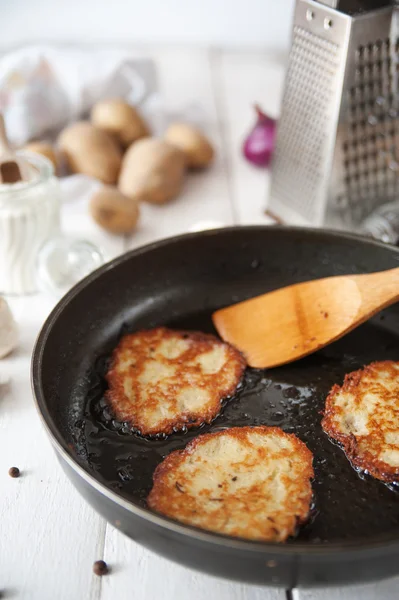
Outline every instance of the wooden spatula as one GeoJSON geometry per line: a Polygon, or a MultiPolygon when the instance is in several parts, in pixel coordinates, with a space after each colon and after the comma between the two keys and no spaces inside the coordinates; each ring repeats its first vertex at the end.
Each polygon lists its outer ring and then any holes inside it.
{"type": "Polygon", "coordinates": [[[221,338],[230,343],[243,352],[249,365],[256,368],[269,368],[291,362],[310,354],[343,336],[384,308],[399,300],[399,267],[391,270],[369,274],[331,277],[293,285],[245,301],[217,311],[212,316],[214,324],[221,338]]]}
{"type": "Polygon", "coordinates": [[[5,127],[4,118],[0,112],[0,184],[10,183],[11,184],[22,180],[23,181],[29,180],[31,175],[29,163],[18,156],[15,153],[10,147],[7,136],[5,127]]]}

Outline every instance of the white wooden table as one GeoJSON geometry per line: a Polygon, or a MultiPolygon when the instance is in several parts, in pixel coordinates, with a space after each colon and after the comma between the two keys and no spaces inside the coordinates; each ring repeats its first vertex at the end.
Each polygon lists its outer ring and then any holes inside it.
{"type": "MultiPolygon", "coordinates": [[[[367,586],[343,589],[308,591],[294,590],[291,595],[285,591],[230,583],[197,573],[174,564],[147,551],[104,522],[78,494],[61,471],[35,410],[30,387],[30,360],[33,344],[40,327],[55,302],[38,294],[34,297],[13,299],[11,305],[21,330],[21,342],[18,350],[0,363],[0,589],[6,597],[30,600],[149,600],[155,598],[171,600],[282,600],[287,597],[304,600],[389,600],[397,598],[398,579],[367,586]],[[101,578],[92,574],[92,563],[102,557],[112,568],[111,574],[101,578]],[[19,479],[10,479],[8,468],[18,466],[23,474],[19,479]]],[[[198,222],[210,220],[226,224],[268,223],[264,213],[268,183],[267,173],[252,168],[243,161],[240,152],[242,138],[253,122],[252,104],[257,101],[272,115],[278,114],[284,71],[283,61],[262,51],[232,52],[227,51],[148,48],[145,54],[156,59],[160,88],[168,108],[175,113],[189,104],[200,104],[206,116],[206,128],[217,149],[217,161],[209,172],[191,176],[180,199],[165,208],[144,207],[139,231],[127,239],[115,238],[100,231],[86,215],[70,214],[66,221],[66,227],[100,244],[110,257],[153,240],[187,231],[198,222]]]]}

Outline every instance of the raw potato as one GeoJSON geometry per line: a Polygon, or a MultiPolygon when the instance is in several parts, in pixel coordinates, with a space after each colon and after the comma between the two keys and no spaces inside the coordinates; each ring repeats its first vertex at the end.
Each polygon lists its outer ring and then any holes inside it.
{"type": "Polygon", "coordinates": [[[122,154],[117,142],[108,134],[102,130],[98,129],[88,122],[81,121],[70,125],[63,130],[58,139],[59,146],[66,160],[69,170],[74,173],[82,173],[100,180],[111,185],[117,181],[120,169],[122,158],[122,154]]]}
{"type": "Polygon", "coordinates": [[[179,148],[185,153],[188,167],[194,169],[206,168],[212,162],[214,155],[214,151],[212,146],[208,140],[199,130],[192,126],[184,123],[174,123],[169,126],[164,137],[169,142],[179,148]]]}
{"type": "Polygon", "coordinates": [[[119,180],[119,188],[121,192],[132,199],[157,204],[163,204],[176,197],[181,189],[184,177],[185,167],[185,158],[183,153],[177,148],[165,141],[152,138],[146,138],[135,143],[129,148],[124,157],[119,180]]]}
{"type": "Polygon", "coordinates": [[[27,144],[22,150],[25,151],[30,152],[41,155],[48,159],[52,163],[54,167],[54,171],[56,171],[58,167],[56,154],[54,149],[52,145],[47,142],[43,142],[38,141],[32,142],[27,144]]]}
{"type": "Polygon", "coordinates": [[[93,218],[99,226],[112,233],[119,234],[129,233],[135,229],[139,216],[139,209],[138,202],[126,197],[116,188],[112,186],[105,186],[94,194],[90,202],[90,212],[93,218]]]}
{"type": "Polygon", "coordinates": [[[119,142],[125,147],[141,138],[149,136],[150,132],[147,125],[136,109],[129,104],[119,99],[112,99],[99,102],[94,105],[91,114],[91,120],[94,125],[110,134],[114,135],[119,142]]]}

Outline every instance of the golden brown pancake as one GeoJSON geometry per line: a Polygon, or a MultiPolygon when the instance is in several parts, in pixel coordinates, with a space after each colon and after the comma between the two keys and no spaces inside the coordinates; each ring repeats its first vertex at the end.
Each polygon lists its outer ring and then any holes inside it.
{"type": "Polygon", "coordinates": [[[278,427],[257,426],[253,427],[237,427],[222,431],[198,436],[188,444],[184,450],[175,451],[168,455],[155,471],[153,487],[147,499],[149,507],[162,514],[186,524],[227,535],[255,540],[282,542],[295,533],[298,525],[308,520],[312,495],[310,480],[313,476],[312,453],[295,435],[285,433],[278,427]]]}
{"type": "Polygon", "coordinates": [[[362,369],[346,375],[342,386],[335,385],[327,397],[322,427],[327,434],[342,445],[348,458],[354,466],[367,472],[374,477],[387,482],[399,481],[399,362],[384,361],[372,363],[362,369]]]}
{"type": "Polygon", "coordinates": [[[197,332],[176,331],[165,328],[156,328],[124,336],[114,351],[111,366],[106,376],[109,386],[106,396],[117,419],[128,423],[144,435],[169,434],[175,431],[198,426],[204,423],[209,423],[220,413],[222,400],[233,395],[242,377],[245,367],[245,360],[237,350],[213,336],[197,332]]]}

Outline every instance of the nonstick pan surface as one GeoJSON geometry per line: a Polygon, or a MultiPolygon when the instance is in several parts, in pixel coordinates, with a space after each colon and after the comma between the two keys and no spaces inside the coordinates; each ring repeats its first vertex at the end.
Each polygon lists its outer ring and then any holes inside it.
{"type": "Polygon", "coordinates": [[[271,370],[247,369],[243,383],[235,396],[224,403],[221,413],[211,425],[155,440],[144,439],[113,419],[104,400],[105,375],[111,351],[124,333],[160,325],[212,332],[211,313],[218,308],[288,284],[326,276],[377,271],[398,266],[399,252],[392,247],[348,235],[296,228],[270,227],[238,227],[172,238],[127,254],[93,273],[64,297],[48,319],[38,339],[33,358],[33,386],[40,411],[66,471],[80,491],[103,514],[127,534],[155,550],[194,567],[228,577],[285,586],[345,583],[378,578],[399,573],[399,493],[394,485],[390,487],[353,469],[341,449],[327,438],[320,425],[325,398],[333,384],[342,382],[344,375],[374,360],[399,359],[399,306],[391,307],[336,343],[301,361],[271,370]],[[146,509],[146,501],[155,467],[170,451],[182,448],[196,435],[229,427],[262,424],[278,426],[299,436],[314,454],[314,506],[311,520],[287,544],[269,544],[237,540],[177,524],[146,509]]]}

